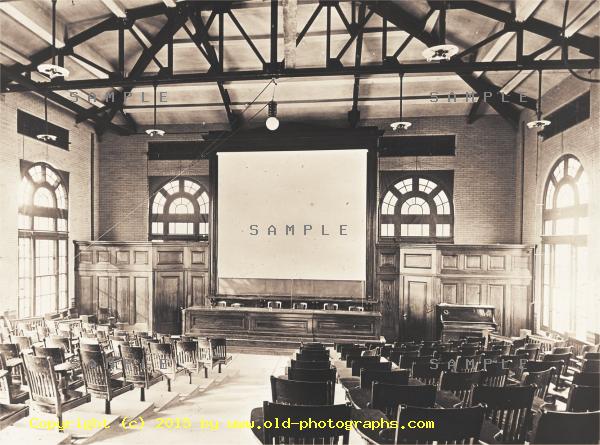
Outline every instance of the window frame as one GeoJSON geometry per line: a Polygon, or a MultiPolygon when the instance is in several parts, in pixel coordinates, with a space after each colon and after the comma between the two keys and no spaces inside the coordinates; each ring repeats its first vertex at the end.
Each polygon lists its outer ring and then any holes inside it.
{"type": "Polygon", "coordinates": [[[424,172],[412,172],[408,174],[403,174],[394,179],[381,195],[379,204],[377,229],[379,240],[385,240],[392,239],[399,242],[430,243],[441,244],[454,242],[454,210],[452,192],[443,179],[424,172]],[[402,207],[410,198],[422,198],[429,207],[429,214],[401,214],[402,207]],[[429,226],[429,236],[412,236],[402,235],[401,229],[403,224],[421,224],[429,226]],[[449,214],[438,214],[438,204],[433,199],[442,191],[446,196],[449,207],[449,214]],[[394,214],[383,214],[384,202],[389,192],[397,199],[394,205],[394,214]],[[435,183],[435,187],[428,192],[419,190],[420,179],[435,183]],[[437,228],[438,224],[449,224],[449,236],[437,236],[437,228]],[[382,224],[394,224],[394,236],[382,235],[382,224]],[[411,190],[403,193],[396,188],[407,180],[411,179],[411,190]]]}
{"type": "Polygon", "coordinates": [[[553,312],[555,304],[554,290],[556,286],[556,252],[557,246],[568,246],[570,256],[569,267],[571,279],[569,289],[570,296],[569,307],[568,333],[575,333],[577,323],[577,304],[580,274],[579,270],[580,266],[578,257],[580,248],[588,249],[588,233],[581,233],[581,220],[589,217],[589,202],[580,203],[580,179],[583,174],[587,175],[586,170],[579,158],[572,154],[565,154],[555,161],[548,173],[543,192],[541,231],[542,248],[540,318],[540,328],[545,331],[565,334],[564,330],[560,333],[553,324],[553,312]],[[574,205],[562,208],[556,208],[556,201],[562,186],[571,186],[574,193],[574,205]],[[574,220],[574,229],[572,234],[556,234],[556,222],[564,218],[570,218],[574,220]],[[574,177],[569,175],[568,163],[571,158],[580,163],[574,177]],[[554,188],[552,195],[552,207],[547,209],[548,192],[551,184],[554,188]],[[554,173],[561,164],[563,165],[563,173],[561,178],[557,181],[554,173]],[[547,233],[546,228],[548,222],[551,222],[551,233],[547,233]],[[550,263],[546,272],[546,261],[550,263]]]}
{"type": "Polygon", "coordinates": [[[31,185],[29,204],[23,206],[19,202],[18,216],[19,220],[18,229],[19,245],[21,239],[28,239],[29,247],[27,255],[28,269],[28,276],[24,277],[29,281],[28,289],[29,309],[27,313],[22,312],[21,278],[21,249],[18,245],[18,276],[19,288],[17,296],[17,312],[19,317],[43,316],[43,313],[38,313],[37,301],[37,282],[38,278],[37,263],[38,254],[37,249],[38,241],[50,241],[54,243],[53,274],[44,276],[55,276],[54,290],[55,300],[52,305],[55,313],[70,307],[69,282],[69,248],[68,244],[69,234],[68,212],[69,200],[69,189],[67,181],[67,175],[45,162],[38,162],[34,163],[22,162],[21,169],[21,187],[25,178],[31,185]],[[33,204],[33,198],[39,188],[44,188],[53,192],[52,200],[54,207],[38,207],[33,204]],[[50,170],[56,177],[58,181],[54,187],[45,179],[40,183],[33,180],[29,171],[37,166],[41,167],[46,178],[46,170],[50,170]],[[35,217],[53,218],[54,230],[43,230],[35,229],[35,217]],[[65,209],[58,208],[58,200],[56,196],[56,191],[61,185],[64,191],[65,209]],[[60,273],[60,245],[62,241],[65,246],[65,273],[60,273]],[[29,228],[21,228],[20,218],[24,216],[30,219],[29,228]],[[65,275],[64,302],[61,296],[60,275],[65,275]],[[65,219],[65,230],[59,230],[59,219],[65,219]]]}
{"type": "Polygon", "coordinates": [[[210,230],[210,196],[208,187],[200,180],[189,176],[181,176],[174,179],[172,178],[161,182],[151,191],[149,199],[148,220],[148,237],[149,241],[158,240],[199,241],[208,241],[210,230]],[[193,213],[180,214],[167,212],[172,202],[182,197],[188,199],[192,204],[194,211],[193,213]],[[193,224],[193,234],[173,234],[169,233],[169,225],[172,223],[189,223],[193,224]],[[154,201],[159,194],[163,196],[164,200],[163,209],[163,213],[153,213],[153,207],[154,201]],[[179,181],[179,190],[171,195],[163,191],[167,185],[175,181],[179,181]],[[208,198],[207,203],[207,213],[201,213],[200,205],[197,200],[205,193],[208,198]],[[184,185],[185,181],[189,181],[199,186],[198,190],[192,194],[185,191],[184,185]],[[163,230],[162,234],[153,233],[153,223],[163,223],[163,230]],[[200,234],[200,224],[208,224],[209,229],[206,234],[200,234]]]}

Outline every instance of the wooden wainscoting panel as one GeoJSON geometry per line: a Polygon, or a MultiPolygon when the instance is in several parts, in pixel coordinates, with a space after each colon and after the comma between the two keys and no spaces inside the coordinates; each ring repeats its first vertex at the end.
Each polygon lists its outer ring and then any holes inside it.
{"type": "Polygon", "coordinates": [[[498,330],[501,335],[508,335],[505,331],[506,324],[504,314],[505,314],[507,302],[506,301],[506,285],[502,284],[488,284],[488,291],[486,304],[494,305],[495,309],[495,318],[498,325],[498,330]]]}
{"type": "Polygon", "coordinates": [[[146,265],[148,264],[148,260],[149,254],[147,251],[139,250],[135,250],[134,253],[134,263],[137,265],[146,265]]]}
{"type": "Polygon", "coordinates": [[[129,323],[133,323],[130,319],[130,301],[131,297],[130,290],[130,282],[131,280],[129,276],[116,276],[116,290],[115,295],[116,301],[114,305],[118,322],[129,323]]]}
{"type": "Polygon", "coordinates": [[[82,313],[91,314],[96,312],[96,301],[94,297],[93,289],[93,285],[94,277],[90,275],[78,275],[76,283],[77,283],[76,288],[77,295],[79,299],[79,302],[82,313]]]}
{"type": "Polygon", "coordinates": [[[130,251],[128,250],[117,250],[116,253],[116,264],[119,265],[129,265],[130,261],[130,251]]]}
{"type": "Polygon", "coordinates": [[[479,283],[465,283],[465,304],[482,304],[483,299],[482,298],[482,285],[479,283]]]}
{"type": "Polygon", "coordinates": [[[405,253],[404,256],[404,268],[423,269],[432,269],[432,254],[423,254],[405,253]]]}
{"type": "Polygon", "coordinates": [[[145,276],[134,276],[134,295],[132,307],[134,311],[134,317],[131,323],[149,323],[149,309],[150,299],[149,292],[150,288],[149,283],[149,278],[145,276]]]}
{"type": "Polygon", "coordinates": [[[458,302],[458,287],[459,289],[458,283],[442,283],[442,302],[446,303],[457,304],[458,302]]]}
{"type": "Polygon", "coordinates": [[[398,279],[398,275],[378,275],[376,283],[376,296],[380,303],[382,318],[382,330],[381,334],[389,341],[396,341],[399,337],[399,306],[398,279]]]}

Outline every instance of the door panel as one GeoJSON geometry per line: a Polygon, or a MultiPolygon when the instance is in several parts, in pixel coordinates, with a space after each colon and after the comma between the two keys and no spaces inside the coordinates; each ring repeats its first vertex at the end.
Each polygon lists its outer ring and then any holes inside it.
{"type": "Polygon", "coordinates": [[[206,304],[205,298],[206,298],[208,286],[208,278],[206,273],[187,272],[187,276],[186,307],[193,306],[205,306],[206,304]]]}
{"type": "Polygon", "coordinates": [[[183,272],[156,272],[156,290],[154,308],[154,325],[157,332],[169,334],[181,333],[181,308],[184,304],[183,293],[183,272]]]}
{"type": "Polygon", "coordinates": [[[431,278],[403,276],[404,285],[403,300],[401,303],[401,309],[403,329],[403,333],[402,340],[420,340],[430,337],[429,333],[430,329],[428,318],[428,314],[431,309],[432,291],[431,278]]]}

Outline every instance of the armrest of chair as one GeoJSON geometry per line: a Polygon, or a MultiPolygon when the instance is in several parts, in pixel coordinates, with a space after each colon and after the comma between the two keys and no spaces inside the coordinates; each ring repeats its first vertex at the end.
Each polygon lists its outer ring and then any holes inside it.
{"type": "Polygon", "coordinates": [[[0,379],[3,378],[8,378],[8,377],[10,373],[8,370],[2,369],[4,370],[0,370],[0,379]]]}
{"type": "Polygon", "coordinates": [[[506,385],[504,386],[519,386],[521,382],[513,378],[509,377],[507,377],[506,381],[506,385]]]}

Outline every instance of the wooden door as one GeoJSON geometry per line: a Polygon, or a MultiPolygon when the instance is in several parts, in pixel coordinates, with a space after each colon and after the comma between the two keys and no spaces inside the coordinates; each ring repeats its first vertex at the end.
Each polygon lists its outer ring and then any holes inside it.
{"type": "Polygon", "coordinates": [[[181,309],[185,306],[184,297],[184,272],[175,272],[166,271],[155,273],[155,291],[153,312],[154,314],[154,331],[166,334],[177,334],[181,333],[181,309]]]}
{"type": "Polygon", "coordinates": [[[196,306],[206,306],[208,302],[206,300],[208,289],[208,275],[206,272],[186,271],[186,298],[185,307],[196,306]]]}
{"type": "Polygon", "coordinates": [[[402,341],[419,340],[431,338],[431,313],[434,309],[434,305],[432,305],[432,281],[431,277],[416,276],[402,276],[402,281],[403,289],[400,304],[401,321],[402,333],[401,337],[402,341]]]}

